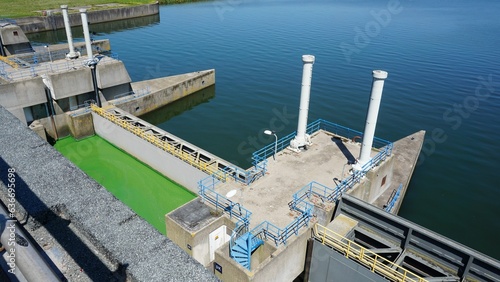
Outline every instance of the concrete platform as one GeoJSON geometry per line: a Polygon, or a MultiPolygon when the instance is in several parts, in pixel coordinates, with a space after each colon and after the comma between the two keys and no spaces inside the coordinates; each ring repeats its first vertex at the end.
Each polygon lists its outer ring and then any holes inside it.
{"type": "MultiPolygon", "coordinates": [[[[315,181],[333,189],[336,185],[333,178],[342,179],[348,176],[352,166],[347,163],[354,160],[359,154],[361,144],[348,139],[342,139],[326,131],[320,130],[310,138],[313,144],[306,150],[299,153],[286,149],[278,153],[274,161],[272,155],[268,160],[268,170],[265,176],[248,186],[243,185],[232,182],[216,186],[216,192],[223,195],[234,189],[238,190],[237,194],[230,199],[234,202],[238,202],[252,212],[250,223],[251,228],[266,220],[281,228],[289,224],[297,214],[290,211],[288,204],[292,199],[292,195],[310,182],[315,181]]],[[[373,148],[371,156],[375,156],[378,152],[373,148]]]]}
{"type": "Polygon", "coordinates": [[[397,214],[401,206],[404,199],[404,196],[408,187],[419,156],[420,151],[422,147],[426,131],[422,130],[421,131],[414,133],[399,140],[393,143],[394,145],[393,149],[394,163],[393,178],[391,187],[382,193],[373,204],[378,207],[383,207],[389,200],[394,189],[398,189],[399,184],[403,184],[402,189],[398,200],[390,213],[397,214]]]}

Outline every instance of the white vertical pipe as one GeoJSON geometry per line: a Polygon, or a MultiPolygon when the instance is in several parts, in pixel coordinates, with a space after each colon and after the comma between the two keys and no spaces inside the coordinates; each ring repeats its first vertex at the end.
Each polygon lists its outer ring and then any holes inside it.
{"type": "Polygon", "coordinates": [[[87,55],[89,60],[93,59],[92,47],[91,46],[90,35],[89,31],[87,15],[86,11],[88,11],[85,9],[80,9],[81,16],[83,29],[85,39],[87,55]]]}
{"type": "Polygon", "coordinates": [[[68,6],[66,5],[61,5],[62,12],[67,38],[69,48],[69,52],[67,55],[68,58],[73,59],[78,57],[78,55],[75,51],[74,48],[72,35],[71,30],[71,26],[69,22],[68,11],[68,6]]]}
{"type": "Polygon", "coordinates": [[[378,115],[384,84],[384,80],[388,77],[388,73],[386,71],[378,70],[373,70],[373,81],[372,85],[370,101],[367,114],[365,129],[362,142],[362,145],[358,162],[358,167],[361,167],[368,162],[371,158],[370,156],[372,148],[376,126],[378,115]]]}
{"type": "Polygon", "coordinates": [[[297,133],[295,137],[291,142],[292,149],[297,150],[301,147],[310,144],[310,140],[308,135],[306,133],[309,106],[310,94],[311,83],[312,77],[312,71],[315,58],[313,55],[302,55],[303,67],[303,71],[301,93],[298,122],[297,133]]]}

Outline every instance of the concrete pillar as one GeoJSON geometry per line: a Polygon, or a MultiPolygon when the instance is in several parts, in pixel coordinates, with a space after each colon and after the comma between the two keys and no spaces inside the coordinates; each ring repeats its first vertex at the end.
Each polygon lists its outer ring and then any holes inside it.
{"type": "Polygon", "coordinates": [[[365,128],[363,136],[362,144],[360,152],[360,156],[357,165],[356,163],[356,167],[359,171],[362,166],[366,164],[371,158],[370,156],[372,148],[376,126],[378,115],[384,84],[384,80],[388,77],[388,73],[386,71],[378,70],[374,70],[372,74],[373,74],[373,80],[370,101],[368,109],[365,128]]]}
{"type": "Polygon", "coordinates": [[[301,94],[297,132],[296,136],[293,139],[290,144],[291,149],[299,152],[301,147],[311,144],[309,135],[306,132],[307,123],[309,106],[310,94],[311,83],[312,77],[312,70],[315,59],[314,55],[302,55],[303,67],[303,72],[301,94]]]}
{"type": "Polygon", "coordinates": [[[61,6],[65,28],[68,42],[69,49],[69,53],[65,56],[70,59],[74,59],[78,57],[78,55],[75,51],[74,48],[72,35],[71,31],[71,27],[69,22],[68,11],[68,6],[66,5],[61,5],[61,6]]]}
{"type": "Polygon", "coordinates": [[[92,47],[91,46],[90,35],[89,31],[87,15],[86,11],[88,11],[85,9],[81,9],[79,10],[81,14],[82,24],[84,35],[86,46],[87,55],[89,60],[93,59],[92,47]]]}

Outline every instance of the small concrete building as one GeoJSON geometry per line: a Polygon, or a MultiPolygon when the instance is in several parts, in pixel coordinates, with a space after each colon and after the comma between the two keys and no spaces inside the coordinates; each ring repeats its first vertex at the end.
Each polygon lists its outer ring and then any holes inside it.
{"type": "Polygon", "coordinates": [[[30,42],[20,27],[10,22],[0,20],[0,55],[4,57],[14,55],[33,52],[33,49],[30,42]]]}

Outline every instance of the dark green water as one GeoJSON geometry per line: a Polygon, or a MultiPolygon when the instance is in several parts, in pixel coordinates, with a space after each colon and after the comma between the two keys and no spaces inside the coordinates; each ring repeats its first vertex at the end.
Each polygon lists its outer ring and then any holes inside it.
{"type": "Polygon", "coordinates": [[[127,205],[162,233],[166,234],[164,215],[196,197],[195,195],[186,189],[155,171],[146,165],[97,136],[94,136],[77,142],[74,138],[67,138],[60,140],[55,144],[55,148],[90,176],[102,185],[117,198],[127,205]]]}

